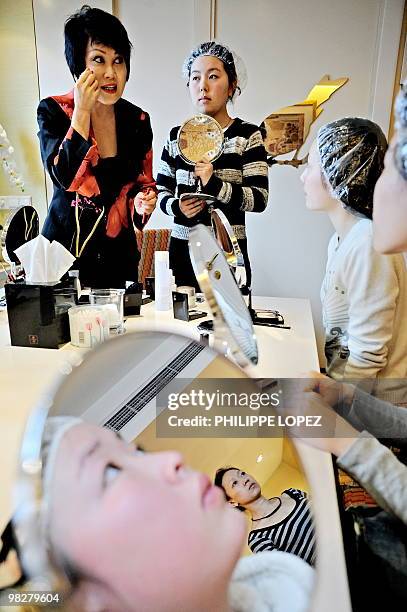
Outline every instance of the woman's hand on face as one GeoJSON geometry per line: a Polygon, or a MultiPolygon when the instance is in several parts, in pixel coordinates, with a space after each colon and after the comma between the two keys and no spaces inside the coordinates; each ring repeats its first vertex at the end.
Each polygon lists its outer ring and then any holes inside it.
{"type": "Polygon", "coordinates": [[[100,91],[99,84],[93,72],[87,67],[82,73],[76,82],[74,88],[74,97],[75,109],[91,112],[98,98],[100,91]]]}
{"type": "Polygon", "coordinates": [[[156,192],[152,189],[147,189],[149,190],[139,192],[135,197],[134,202],[137,213],[141,215],[146,214],[150,215],[154,210],[156,206],[157,198],[156,192]]]}
{"type": "Polygon", "coordinates": [[[196,198],[186,199],[180,200],[179,205],[181,212],[188,218],[192,218],[197,215],[202,211],[205,206],[205,204],[203,201],[196,198]]]}
{"type": "Polygon", "coordinates": [[[198,162],[195,166],[194,172],[196,177],[200,178],[202,184],[205,188],[213,173],[213,164],[205,160],[201,160],[203,161],[198,162]]]}

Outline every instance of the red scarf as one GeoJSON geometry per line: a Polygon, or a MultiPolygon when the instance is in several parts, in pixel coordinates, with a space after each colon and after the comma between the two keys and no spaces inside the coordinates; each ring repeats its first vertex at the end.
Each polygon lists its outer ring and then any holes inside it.
{"type": "MultiPolygon", "coordinates": [[[[128,228],[128,210],[132,219],[134,212],[134,198],[127,198],[129,190],[138,184],[141,191],[151,188],[155,190],[155,182],[152,175],[152,150],[150,148],[142,162],[142,171],[135,180],[124,185],[115,201],[109,210],[106,229],[106,235],[114,239],[120,232],[122,227],[128,228]]],[[[92,170],[97,164],[100,158],[96,140],[91,127],[90,136],[92,144],[81,164],[71,184],[67,190],[76,192],[89,198],[100,194],[100,190],[92,170]]],[[[64,95],[52,97],[58,104],[67,116],[72,119],[74,107],[74,97],[73,90],[64,95]]],[[[141,249],[141,231],[136,230],[136,234],[139,250],[141,249]]],[[[65,138],[71,139],[73,131],[72,126],[68,131],[65,138]]],[[[142,220],[143,227],[150,216],[145,214],[142,220]]],[[[142,112],[140,119],[144,120],[147,116],[142,112]]]]}

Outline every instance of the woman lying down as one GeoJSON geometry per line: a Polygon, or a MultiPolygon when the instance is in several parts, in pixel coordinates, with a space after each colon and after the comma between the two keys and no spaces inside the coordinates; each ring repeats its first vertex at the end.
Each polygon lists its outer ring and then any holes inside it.
{"type": "Polygon", "coordinates": [[[212,485],[208,477],[185,466],[178,452],[147,453],[135,450],[109,430],[72,418],[56,417],[49,419],[42,449],[44,502],[41,520],[44,542],[48,549],[48,557],[53,567],[69,584],[68,610],[123,612],[239,612],[298,612],[307,610],[313,586],[314,570],[299,557],[280,551],[266,552],[239,559],[246,536],[246,519],[228,504],[221,489],[212,485]]]}

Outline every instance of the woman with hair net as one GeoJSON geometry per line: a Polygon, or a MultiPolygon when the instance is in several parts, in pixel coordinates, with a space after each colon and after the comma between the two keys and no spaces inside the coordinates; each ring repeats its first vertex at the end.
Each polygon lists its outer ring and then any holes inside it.
{"type": "Polygon", "coordinates": [[[311,148],[307,167],[302,176],[307,206],[310,210],[323,211],[327,213],[336,231],[329,243],[326,271],[321,290],[321,295],[325,333],[325,351],[328,375],[338,380],[366,379],[363,384],[376,395],[395,403],[407,402],[404,380],[407,375],[407,329],[405,315],[407,304],[407,277],[405,263],[401,255],[384,256],[374,251],[372,219],[374,187],[383,169],[383,162],[387,144],[381,129],[369,120],[358,118],[345,118],[322,126],[311,148]]]}
{"type": "Polygon", "coordinates": [[[181,454],[174,451],[147,453],[133,449],[110,430],[73,418],[48,419],[42,447],[42,502],[34,524],[22,488],[20,502],[26,501],[20,515],[17,510],[14,520],[17,536],[21,536],[20,551],[28,579],[45,578],[51,580],[49,587],[63,593],[65,610],[124,612],[176,612],[180,611],[255,612],[307,612],[314,582],[314,570],[302,559],[284,552],[268,552],[239,560],[246,532],[246,520],[228,504],[221,489],[212,485],[209,477],[184,465],[181,454]]]}
{"type": "Polygon", "coordinates": [[[196,190],[196,176],[200,179],[204,192],[217,198],[214,206],[224,212],[234,230],[244,257],[247,273],[247,287],[251,286],[251,272],[246,237],[245,218],[246,212],[263,212],[268,202],[268,169],[262,137],[258,127],[239,118],[232,118],[227,110],[228,102],[233,102],[245,86],[246,77],[242,60],[224,45],[211,41],[198,45],[185,60],[183,70],[192,102],[198,112],[208,115],[216,119],[224,131],[225,145],[222,155],[212,163],[202,160],[196,164],[193,173],[190,166],[180,156],[177,144],[178,126],[172,128],[163,150],[157,179],[158,201],[163,212],[174,219],[169,249],[170,263],[177,285],[192,285],[199,289],[190,259],[188,247],[189,228],[200,223],[210,226],[210,217],[207,204],[194,198],[181,200],[180,195],[196,190]]]}
{"type": "MultiPolygon", "coordinates": [[[[304,442],[333,454],[337,457],[337,465],[358,481],[372,496],[383,510],[378,512],[371,509],[359,510],[359,536],[358,551],[365,551],[364,561],[369,561],[376,574],[359,566],[357,573],[353,572],[354,586],[359,592],[361,610],[369,607],[369,603],[376,607],[391,601],[394,608],[404,609],[407,602],[406,582],[407,564],[406,530],[401,523],[407,524],[407,468],[387,446],[396,445],[404,456],[407,450],[407,412],[405,407],[397,406],[365,392],[360,387],[339,382],[312,371],[302,390],[292,396],[284,409],[291,414],[296,411],[309,416],[315,415],[322,416],[325,429],[334,431],[335,435],[317,438],[303,437],[304,442]],[[366,557],[366,548],[374,553],[372,557],[366,557]],[[364,549],[361,544],[362,535],[365,540],[364,549]]],[[[390,262],[394,261],[394,253],[402,253],[406,261],[407,245],[407,86],[403,85],[397,98],[395,108],[396,130],[384,159],[384,169],[374,188],[373,201],[373,245],[379,256],[390,262]]],[[[404,327],[400,325],[394,330],[397,334],[396,345],[406,346],[404,327]]],[[[305,433],[291,431],[296,436],[305,433]]],[[[407,386],[404,375],[403,386],[407,386]]]]}

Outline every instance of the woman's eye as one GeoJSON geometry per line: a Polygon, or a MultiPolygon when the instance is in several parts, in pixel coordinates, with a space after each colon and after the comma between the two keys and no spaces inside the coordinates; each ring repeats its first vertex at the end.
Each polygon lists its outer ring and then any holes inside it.
{"type": "Polygon", "coordinates": [[[116,466],[112,464],[107,464],[104,471],[103,478],[103,487],[105,487],[109,485],[119,474],[121,470],[121,469],[116,466]]]}
{"type": "Polygon", "coordinates": [[[198,76],[194,76],[193,75],[192,80],[195,81],[199,80],[199,77],[198,76]]]}
{"type": "Polygon", "coordinates": [[[103,63],[104,60],[102,56],[96,56],[92,58],[92,62],[93,61],[97,63],[103,63]]]}
{"type": "Polygon", "coordinates": [[[237,481],[233,481],[232,486],[232,488],[236,486],[235,485],[237,484],[237,481]]]}
{"type": "Polygon", "coordinates": [[[212,79],[216,79],[219,77],[215,74],[213,74],[208,78],[212,79]]]}
{"type": "Polygon", "coordinates": [[[117,64],[122,64],[124,60],[122,57],[118,57],[116,58],[115,58],[114,62],[117,64]]]}

